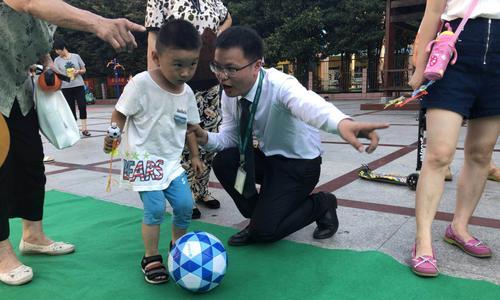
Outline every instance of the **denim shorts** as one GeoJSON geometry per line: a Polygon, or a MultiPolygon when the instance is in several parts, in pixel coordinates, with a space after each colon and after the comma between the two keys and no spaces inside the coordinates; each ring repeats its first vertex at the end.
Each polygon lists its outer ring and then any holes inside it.
{"type": "MultiPolygon", "coordinates": [[[[435,82],[428,90],[428,95],[424,96],[421,104],[424,109],[439,108],[455,112],[462,115],[465,119],[470,119],[500,115],[500,19],[490,19],[479,18],[475,19],[469,19],[458,39],[456,46],[458,58],[454,65],[449,65],[442,79],[435,82]]],[[[449,22],[455,30],[461,19],[449,22]]]]}
{"type": "Polygon", "coordinates": [[[164,219],[166,206],[166,200],[168,200],[173,209],[173,213],[172,222],[175,227],[183,229],[187,229],[191,221],[193,205],[193,199],[190,187],[187,179],[186,172],[175,178],[165,190],[139,192],[141,200],[143,201],[144,211],[143,223],[149,225],[158,225],[162,223],[164,219]]]}

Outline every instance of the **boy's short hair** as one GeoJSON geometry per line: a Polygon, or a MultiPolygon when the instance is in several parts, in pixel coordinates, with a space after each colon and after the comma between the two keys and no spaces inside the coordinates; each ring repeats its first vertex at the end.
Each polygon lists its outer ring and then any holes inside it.
{"type": "Polygon", "coordinates": [[[53,45],[54,50],[64,50],[65,47],[66,49],[66,45],[64,41],[65,40],[60,39],[56,39],[53,44],[53,45]]]}
{"type": "Polygon", "coordinates": [[[200,50],[202,43],[200,35],[196,28],[189,22],[184,20],[178,19],[168,21],[162,25],[158,33],[156,44],[156,51],[160,54],[167,48],[171,48],[183,50],[200,50]]]}
{"type": "Polygon", "coordinates": [[[242,26],[233,26],[222,32],[218,37],[216,41],[216,48],[224,49],[237,48],[243,49],[242,50],[245,58],[251,61],[259,59],[263,57],[264,45],[263,41],[259,34],[254,30],[248,27],[242,26]]]}

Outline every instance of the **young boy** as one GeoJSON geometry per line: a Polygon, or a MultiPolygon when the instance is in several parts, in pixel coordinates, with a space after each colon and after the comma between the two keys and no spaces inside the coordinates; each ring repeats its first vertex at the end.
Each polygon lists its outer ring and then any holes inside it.
{"type": "MultiPolygon", "coordinates": [[[[130,184],[134,191],[138,191],[144,206],[144,215],[142,227],[142,233],[145,249],[145,254],[140,264],[147,282],[154,284],[165,283],[168,279],[168,273],[158,249],[160,226],[165,216],[165,197],[173,208],[172,243],[185,233],[191,220],[193,202],[192,195],[185,172],[180,163],[182,152],[186,139],[192,154],[192,165],[198,173],[205,168],[198,155],[198,146],[193,135],[186,136],[187,124],[196,124],[200,122],[197,106],[193,91],[185,82],[191,79],[196,69],[201,43],[199,34],[191,23],[181,20],[166,22],[160,29],[155,49],[152,54],[157,68],[137,74],[127,85],[112,114],[112,120],[120,129],[125,126],[123,140],[120,146],[123,157],[122,181],[130,184]]],[[[106,136],[104,149],[108,153],[112,147],[112,139],[106,136]]]]}

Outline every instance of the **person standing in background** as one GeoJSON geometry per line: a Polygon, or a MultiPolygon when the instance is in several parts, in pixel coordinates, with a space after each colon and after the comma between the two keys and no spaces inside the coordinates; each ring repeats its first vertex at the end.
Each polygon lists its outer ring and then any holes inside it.
{"type": "Polygon", "coordinates": [[[85,95],[84,82],[82,75],[86,72],[85,64],[79,55],[75,53],[71,53],[67,50],[66,45],[63,40],[56,40],[54,43],[54,50],[58,56],[54,61],[55,68],[60,73],[69,77],[70,82],[62,81],[61,91],[66,99],[76,121],[77,120],[75,102],[78,106],[79,116],[81,123],[82,134],[87,137],[91,135],[87,128],[87,116],[85,95]]]}

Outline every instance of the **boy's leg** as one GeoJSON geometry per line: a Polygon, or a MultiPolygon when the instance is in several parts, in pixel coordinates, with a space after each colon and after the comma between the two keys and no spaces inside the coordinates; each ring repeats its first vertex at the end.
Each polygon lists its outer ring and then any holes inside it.
{"type": "Polygon", "coordinates": [[[160,225],[148,225],[143,223],[142,226],[142,234],[145,250],[145,257],[149,257],[151,256],[158,255],[159,253],[159,247],[158,245],[159,241],[160,225]]]}
{"type": "Polygon", "coordinates": [[[192,192],[191,192],[187,177],[185,172],[184,172],[172,181],[167,189],[163,191],[165,197],[169,202],[173,209],[172,226],[172,242],[175,242],[180,237],[185,234],[188,227],[191,221],[193,202],[192,192]]]}
{"type": "Polygon", "coordinates": [[[175,243],[176,240],[181,237],[187,232],[187,228],[181,228],[177,226],[174,224],[172,224],[172,238],[171,242],[172,244],[175,243]]]}
{"type": "Polygon", "coordinates": [[[468,223],[478,203],[483,192],[487,177],[489,172],[492,152],[497,140],[500,130],[500,116],[488,117],[469,120],[469,122],[464,151],[465,157],[464,165],[461,171],[458,183],[457,198],[455,213],[454,218],[452,223],[454,231],[465,241],[469,241],[473,238],[468,231],[468,223]]]}
{"type": "Polygon", "coordinates": [[[168,273],[166,268],[163,264],[163,260],[158,249],[160,226],[164,218],[166,203],[162,191],[148,191],[146,192],[139,192],[141,200],[143,201],[144,207],[144,217],[142,227],[142,233],[145,249],[145,254],[141,261],[141,268],[144,273],[144,277],[147,282],[153,284],[160,284],[168,281],[168,273]]]}
{"type": "Polygon", "coordinates": [[[462,120],[462,116],[454,112],[441,109],[427,109],[427,146],[422,169],[418,182],[416,193],[416,221],[417,225],[416,238],[416,256],[428,255],[433,256],[431,241],[431,228],[444,188],[444,179],[447,168],[453,160],[462,120]]]}
{"type": "Polygon", "coordinates": [[[164,196],[162,191],[148,191],[146,192],[139,192],[144,208],[144,215],[142,227],[142,234],[145,250],[145,256],[147,257],[159,254],[158,246],[159,240],[160,225],[164,219],[166,205],[164,196]]]}

